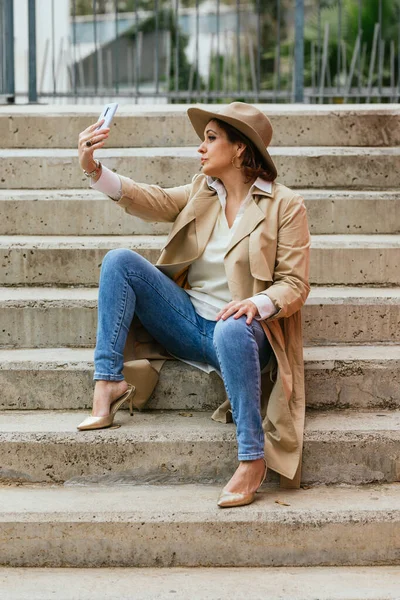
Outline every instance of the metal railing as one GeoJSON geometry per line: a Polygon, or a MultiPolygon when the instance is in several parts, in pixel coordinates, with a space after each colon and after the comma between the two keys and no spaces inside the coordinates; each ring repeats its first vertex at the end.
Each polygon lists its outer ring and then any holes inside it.
{"type": "Polygon", "coordinates": [[[15,89],[14,72],[14,52],[13,35],[14,19],[13,0],[0,0],[0,100],[12,103],[14,100],[15,89]]]}
{"type": "Polygon", "coordinates": [[[400,95],[400,0],[85,0],[69,0],[69,27],[63,32],[57,31],[54,14],[64,0],[50,0],[51,26],[40,37],[41,47],[34,39],[35,24],[41,4],[32,0],[28,0],[30,21],[29,65],[29,101],[93,102],[105,99],[123,102],[229,102],[236,99],[251,102],[300,102],[313,103],[336,102],[398,102],[400,95]]]}

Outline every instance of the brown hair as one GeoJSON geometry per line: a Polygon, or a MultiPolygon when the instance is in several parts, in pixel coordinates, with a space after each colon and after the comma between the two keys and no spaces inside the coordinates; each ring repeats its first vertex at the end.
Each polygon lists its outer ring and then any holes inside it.
{"type": "Polygon", "coordinates": [[[240,142],[239,141],[245,144],[246,148],[242,156],[241,168],[243,169],[247,184],[251,179],[259,177],[268,181],[274,181],[275,175],[270,169],[268,164],[266,164],[262,156],[251,140],[234,127],[227,123],[216,118],[211,119],[216,122],[220,128],[224,130],[230,143],[240,142]]]}

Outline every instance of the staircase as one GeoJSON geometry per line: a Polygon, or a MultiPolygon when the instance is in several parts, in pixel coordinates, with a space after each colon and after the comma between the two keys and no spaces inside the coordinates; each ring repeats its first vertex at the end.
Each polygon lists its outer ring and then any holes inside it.
{"type": "MultiPolygon", "coordinates": [[[[275,126],[272,153],[282,183],[300,190],[306,202],[312,238],[310,295],[303,310],[307,412],[304,442],[302,490],[280,490],[273,472],[252,506],[222,510],[215,505],[219,491],[237,466],[234,426],[213,422],[209,415],[225,399],[221,381],[215,373],[208,375],[177,361],[168,362],[145,412],[119,412],[115,423],[123,426],[95,432],[77,432],[76,426],[91,408],[98,277],[102,258],[112,248],[128,246],[155,263],[169,230],[169,224],[146,223],[125,214],[106,197],[90,189],[77,161],[77,134],[96,120],[102,107],[28,106],[0,107],[0,258],[0,586],[6,599],[37,598],[165,598],[186,599],[227,598],[381,599],[400,598],[400,281],[400,108],[388,105],[352,106],[263,106],[275,126]]],[[[107,147],[96,154],[107,166],[134,179],[167,187],[187,183],[198,170],[197,140],[183,105],[120,107],[107,147]]]]}

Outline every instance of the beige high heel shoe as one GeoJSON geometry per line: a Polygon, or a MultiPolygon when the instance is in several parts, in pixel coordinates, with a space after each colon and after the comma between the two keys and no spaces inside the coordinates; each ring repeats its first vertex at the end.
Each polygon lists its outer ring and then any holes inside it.
{"type": "Polygon", "coordinates": [[[133,416],[133,398],[137,389],[130,384],[126,392],[111,403],[109,415],[97,417],[92,415],[86,418],[81,424],[77,426],[77,430],[92,430],[110,427],[113,423],[115,415],[119,409],[125,402],[129,401],[130,415],[133,416]]]}
{"type": "Polygon", "coordinates": [[[219,507],[233,507],[246,505],[251,503],[254,501],[256,493],[261,486],[265,480],[267,473],[267,464],[265,458],[264,460],[265,470],[261,481],[256,491],[249,493],[238,493],[230,492],[224,489],[222,491],[220,495],[217,503],[219,507]]]}

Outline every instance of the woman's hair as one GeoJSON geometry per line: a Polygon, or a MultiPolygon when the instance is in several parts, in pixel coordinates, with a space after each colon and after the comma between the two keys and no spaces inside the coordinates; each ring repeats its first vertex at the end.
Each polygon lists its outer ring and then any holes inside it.
{"type": "Polygon", "coordinates": [[[251,141],[243,134],[234,127],[227,123],[216,118],[211,119],[216,122],[220,128],[224,130],[230,143],[240,142],[239,141],[245,144],[246,148],[242,156],[242,161],[241,168],[243,169],[247,183],[254,178],[260,177],[268,181],[273,181],[276,175],[272,173],[269,167],[265,162],[259,151],[251,141]]]}

